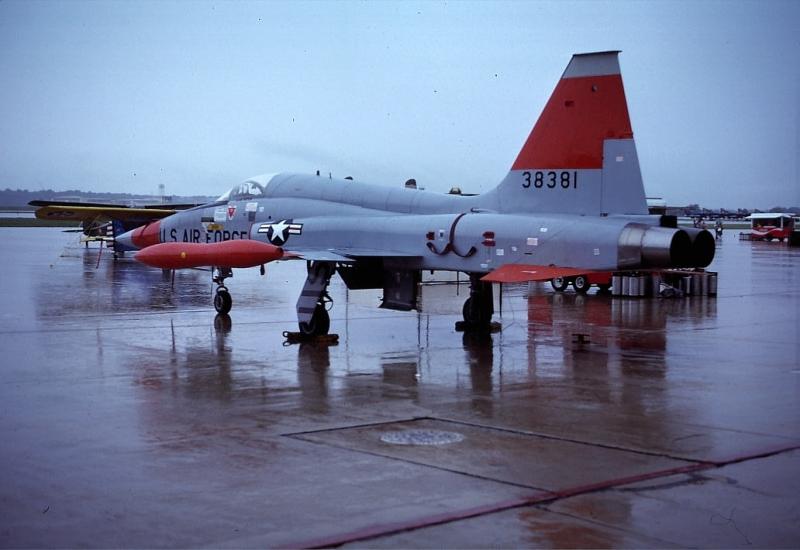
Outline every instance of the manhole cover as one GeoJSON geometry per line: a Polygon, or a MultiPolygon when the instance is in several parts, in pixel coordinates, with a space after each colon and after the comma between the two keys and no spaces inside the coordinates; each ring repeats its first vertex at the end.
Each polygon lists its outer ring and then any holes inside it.
{"type": "Polygon", "coordinates": [[[435,430],[404,430],[406,431],[387,432],[380,437],[381,441],[392,444],[401,445],[443,445],[461,442],[465,438],[462,434],[454,432],[435,430]]]}

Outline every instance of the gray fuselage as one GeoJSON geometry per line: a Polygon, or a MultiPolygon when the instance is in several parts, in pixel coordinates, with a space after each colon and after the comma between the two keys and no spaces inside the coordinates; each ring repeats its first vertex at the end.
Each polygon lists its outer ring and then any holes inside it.
{"type": "Polygon", "coordinates": [[[618,246],[623,229],[633,222],[657,226],[658,216],[601,216],[566,214],[541,214],[501,211],[495,194],[472,196],[449,195],[413,189],[387,187],[353,181],[294,174],[280,174],[251,180],[248,192],[247,182],[220,201],[173,215],[161,221],[160,241],[216,242],[221,240],[250,238],[279,245],[308,259],[346,262],[361,258],[380,257],[409,269],[444,270],[484,273],[508,263],[568,266],[599,270],[612,270],[631,263],[620,261],[618,246]]]}

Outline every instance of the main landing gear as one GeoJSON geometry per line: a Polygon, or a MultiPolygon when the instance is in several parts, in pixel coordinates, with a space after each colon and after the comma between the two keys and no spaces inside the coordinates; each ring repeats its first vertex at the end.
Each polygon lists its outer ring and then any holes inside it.
{"type": "Polygon", "coordinates": [[[214,299],[214,306],[219,315],[226,315],[230,312],[232,305],[232,298],[227,288],[224,284],[224,279],[233,276],[232,270],[229,268],[213,268],[212,273],[212,281],[217,284],[216,293],[214,299]]]}
{"type": "Polygon", "coordinates": [[[493,292],[493,288],[491,283],[480,281],[482,274],[470,274],[470,295],[465,302],[462,309],[463,321],[456,322],[456,330],[467,332],[491,332],[499,328],[499,324],[491,322],[494,311],[493,292]]]}
{"type": "Polygon", "coordinates": [[[327,288],[335,271],[335,262],[307,262],[308,275],[296,306],[298,321],[299,333],[304,337],[315,337],[327,335],[330,328],[330,319],[326,305],[332,301],[327,292],[327,288]]]}

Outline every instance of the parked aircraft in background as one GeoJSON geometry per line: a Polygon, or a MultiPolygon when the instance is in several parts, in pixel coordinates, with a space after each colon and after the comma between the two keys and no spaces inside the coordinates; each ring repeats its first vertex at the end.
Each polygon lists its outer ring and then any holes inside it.
{"type": "Polygon", "coordinates": [[[119,234],[137,227],[143,224],[169,216],[179,211],[198,206],[193,204],[162,204],[139,207],[130,207],[117,204],[38,200],[33,200],[27,204],[38,207],[35,213],[36,218],[46,220],[73,221],[80,224],[80,229],[85,236],[90,239],[114,243],[114,234],[119,234]]]}
{"type": "Polygon", "coordinates": [[[462,196],[299,174],[278,174],[255,177],[233,188],[213,203],[173,214],[117,237],[118,248],[140,249],[135,258],[150,265],[170,269],[203,265],[212,266],[217,289],[214,304],[219,313],[229,312],[232,301],[224,282],[236,267],[255,267],[276,259],[297,258],[308,260],[308,275],[296,306],[300,332],[307,335],[328,334],[330,322],[326,307],[328,282],[337,271],[349,289],[383,289],[383,308],[410,310],[416,307],[421,270],[459,271],[469,274],[471,290],[462,310],[467,329],[488,329],[493,314],[492,283],[574,278],[575,285],[589,273],[648,268],[706,267],[714,257],[714,237],[706,230],[677,228],[675,217],[649,215],[616,51],[574,55],[510,170],[495,189],[477,196],[462,196]]]}

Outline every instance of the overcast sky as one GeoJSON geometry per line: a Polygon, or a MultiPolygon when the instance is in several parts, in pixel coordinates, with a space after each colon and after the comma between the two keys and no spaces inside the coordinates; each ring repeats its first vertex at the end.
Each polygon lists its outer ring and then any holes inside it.
{"type": "Polygon", "coordinates": [[[155,193],[162,182],[169,194],[217,194],[251,175],[280,171],[321,172],[396,186],[413,176],[427,189],[445,191],[455,184],[470,192],[486,192],[505,176],[573,52],[618,49],[647,194],[676,205],[696,202],[708,207],[760,207],[800,205],[800,2],[659,2],[367,3],[3,2],[0,6],[0,187],[155,193]]]}

